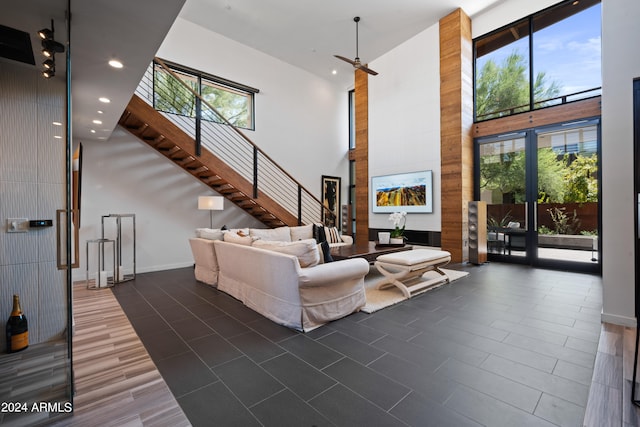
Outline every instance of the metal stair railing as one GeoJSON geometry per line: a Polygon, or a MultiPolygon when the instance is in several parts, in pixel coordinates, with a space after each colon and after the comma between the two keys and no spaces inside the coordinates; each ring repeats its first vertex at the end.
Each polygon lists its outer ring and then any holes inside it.
{"type": "Polygon", "coordinates": [[[181,79],[178,74],[157,57],[146,71],[135,93],[146,102],[196,141],[196,152],[199,153],[199,144],[222,160],[253,185],[253,195],[248,195],[259,203],[258,190],[278,203],[293,216],[297,218],[299,224],[321,223],[323,209],[327,219],[335,215],[317,198],[274,161],[236,127],[231,124],[222,116],[188,84],[188,75],[181,79]],[[157,108],[159,100],[165,103],[173,99],[174,103],[171,107],[175,112],[167,112],[157,108]]]}

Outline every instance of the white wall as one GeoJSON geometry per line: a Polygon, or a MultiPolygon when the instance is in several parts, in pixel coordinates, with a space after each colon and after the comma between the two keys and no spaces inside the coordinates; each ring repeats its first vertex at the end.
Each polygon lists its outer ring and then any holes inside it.
{"type": "MultiPolygon", "coordinates": [[[[173,26],[156,56],[196,69],[261,89],[255,98],[256,131],[242,131],[312,193],[320,199],[322,175],[341,176],[343,201],[347,201],[348,179],[348,128],[347,91],[298,68],[268,56],[179,18],[173,26]]],[[[119,128],[107,142],[84,142],[81,244],[81,267],[73,272],[76,280],[85,278],[85,241],[101,236],[101,215],[129,213],[136,213],[137,273],[189,266],[194,262],[187,242],[196,227],[209,226],[209,212],[197,210],[197,196],[217,194],[127,132],[119,128]]],[[[265,227],[259,222],[225,199],[225,211],[214,213],[214,227],[265,227]]]]}
{"type": "Polygon", "coordinates": [[[472,16],[472,38],[475,38],[502,27],[517,20],[535,13],[560,2],[562,0],[537,0],[533,2],[529,0],[509,0],[501,2],[496,6],[472,16]]]}
{"type": "MultiPolygon", "coordinates": [[[[193,265],[193,260],[187,239],[194,235],[195,228],[210,226],[209,212],[196,209],[198,196],[218,194],[128,132],[119,127],[107,142],[83,142],[82,200],[80,241],[81,247],[81,267],[74,270],[74,280],[84,280],[86,276],[86,241],[102,237],[102,216],[112,214],[136,214],[136,273],[163,270],[193,265]]],[[[213,211],[213,227],[219,228],[226,224],[228,228],[240,227],[264,227],[264,225],[225,199],[225,211],[213,211]]],[[[123,255],[130,254],[132,235],[129,220],[123,220],[123,255]]],[[[114,236],[112,231],[115,220],[105,220],[106,237],[114,236]]],[[[124,264],[126,274],[130,273],[130,257],[126,257],[124,264]]],[[[89,267],[94,270],[95,262],[89,267]]]]}
{"type": "Polygon", "coordinates": [[[347,90],[338,87],[308,72],[205,29],[181,18],[177,18],[156,56],[260,89],[255,98],[256,120],[256,130],[244,132],[272,158],[282,166],[316,196],[320,198],[321,175],[342,176],[344,201],[346,201],[348,162],[348,117],[347,90]]]}
{"type": "MultiPolygon", "coordinates": [[[[0,61],[0,219],[2,226],[0,230],[0,318],[3,322],[9,317],[12,306],[12,294],[18,294],[29,323],[30,345],[59,337],[66,327],[66,271],[57,269],[55,226],[39,229],[33,229],[25,233],[7,233],[6,219],[10,218],[49,219],[56,221],[56,210],[65,207],[65,179],[64,174],[65,146],[64,137],[63,128],[51,123],[64,121],[65,84],[63,79],[44,80],[37,69],[11,61],[0,61]]],[[[6,338],[4,332],[0,338],[0,351],[4,351],[6,338]]]]}
{"type": "MultiPolygon", "coordinates": [[[[384,55],[371,62],[370,67],[380,73],[376,76],[369,76],[369,176],[374,176],[426,170],[433,170],[433,214],[412,214],[407,216],[406,229],[437,231],[441,231],[440,188],[440,110],[439,69],[439,26],[436,24],[384,55]]],[[[374,228],[392,228],[388,214],[371,213],[371,196],[370,205],[369,227],[374,228]]]]}
{"type": "Polygon", "coordinates": [[[603,320],[635,327],[634,300],[635,296],[634,279],[634,205],[635,201],[633,185],[633,107],[632,80],[640,76],[640,56],[636,54],[634,47],[640,39],[640,26],[636,23],[640,12],[640,3],[636,0],[603,0],[602,68],[603,75],[602,104],[602,171],[603,261],[603,320]]]}

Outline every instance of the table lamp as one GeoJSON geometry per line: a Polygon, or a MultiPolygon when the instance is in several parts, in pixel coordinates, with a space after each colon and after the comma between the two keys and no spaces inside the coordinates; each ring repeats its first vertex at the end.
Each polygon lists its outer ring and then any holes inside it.
{"type": "Polygon", "coordinates": [[[213,228],[212,215],[212,211],[217,210],[224,210],[224,197],[220,196],[200,196],[198,199],[198,210],[210,210],[210,228],[213,228]]]}

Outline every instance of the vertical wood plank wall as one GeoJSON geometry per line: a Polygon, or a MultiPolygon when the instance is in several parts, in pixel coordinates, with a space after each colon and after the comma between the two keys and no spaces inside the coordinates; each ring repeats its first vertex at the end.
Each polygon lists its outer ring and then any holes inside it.
{"type": "Polygon", "coordinates": [[[368,74],[360,70],[355,70],[355,147],[354,151],[355,169],[355,208],[356,230],[355,242],[358,244],[366,244],[369,239],[369,205],[368,201],[369,189],[368,151],[368,74]]]}
{"type": "Polygon", "coordinates": [[[441,166],[441,249],[451,252],[452,262],[468,262],[468,201],[473,200],[473,86],[471,20],[460,8],[440,20],[439,30],[440,44],[441,166]]]}

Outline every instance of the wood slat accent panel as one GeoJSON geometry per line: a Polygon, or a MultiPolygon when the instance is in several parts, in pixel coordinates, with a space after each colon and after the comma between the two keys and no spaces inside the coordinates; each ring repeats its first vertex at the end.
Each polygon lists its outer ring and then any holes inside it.
{"type": "Polygon", "coordinates": [[[529,112],[525,112],[505,117],[499,118],[477,123],[473,127],[473,133],[475,138],[511,132],[536,127],[600,116],[601,114],[601,96],[591,98],[529,112]]]}
{"type": "Polygon", "coordinates": [[[439,30],[440,34],[440,50],[441,162],[441,248],[451,253],[453,262],[463,262],[468,260],[468,201],[473,200],[473,86],[471,20],[462,9],[458,9],[440,20],[439,30]]]}
{"type": "Polygon", "coordinates": [[[368,146],[368,74],[360,70],[355,70],[355,132],[356,144],[352,154],[355,161],[355,178],[356,182],[355,187],[355,205],[356,235],[355,240],[357,244],[366,244],[369,239],[368,235],[369,223],[369,205],[368,201],[369,193],[368,146]]]}

